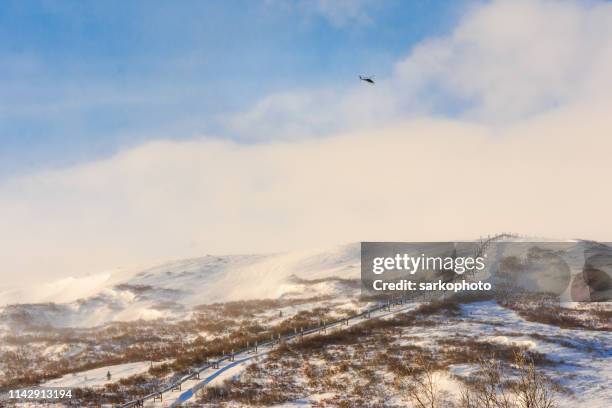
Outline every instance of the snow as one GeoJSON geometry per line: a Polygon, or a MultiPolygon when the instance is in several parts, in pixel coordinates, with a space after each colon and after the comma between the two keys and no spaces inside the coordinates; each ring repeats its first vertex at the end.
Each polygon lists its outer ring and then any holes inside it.
{"type": "MultiPolygon", "coordinates": [[[[53,301],[59,303],[53,306],[40,306],[31,313],[39,324],[51,324],[58,327],[92,327],[115,321],[170,319],[185,319],[194,305],[243,300],[279,298],[301,298],[313,296],[336,295],[338,291],[338,283],[332,280],[306,284],[298,279],[360,279],[360,244],[353,243],[328,248],[272,254],[208,256],[163,263],[140,271],[117,271],[78,279],[69,278],[50,284],[43,284],[25,296],[20,292],[0,292],[0,305],[19,301],[38,302],[53,301]],[[78,301],[68,301],[78,296],[78,301]]],[[[574,275],[583,269],[585,252],[593,244],[583,241],[568,241],[560,244],[564,249],[564,257],[574,275]]],[[[530,242],[524,238],[516,238],[496,244],[487,254],[491,263],[501,252],[506,254],[527,250],[528,245],[510,246],[515,243],[530,242]]]]}
{"type": "MultiPolygon", "coordinates": [[[[315,283],[305,283],[299,279],[313,280],[331,278],[358,279],[360,258],[358,243],[328,249],[264,255],[211,256],[170,262],[140,271],[95,277],[87,281],[69,280],[47,287],[45,293],[33,294],[47,300],[59,291],[66,291],[58,300],[69,299],[76,293],[85,294],[83,299],[55,305],[43,304],[22,306],[39,322],[54,322],[58,326],[75,327],[97,326],[110,321],[126,321],[138,319],[176,319],[186,316],[192,307],[199,304],[240,300],[272,298],[302,298],[334,294],[334,307],[358,308],[351,298],[338,292],[341,285],[331,279],[315,283]],[[70,285],[84,283],[84,291],[71,293],[70,285]]],[[[591,408],[608,408],[612,400],[612,333],[579,329],[562,329],[554,326],[526,321],[515,312],[490,301],[462,305],[462,319],[432,327],[407,328],[403,334],[410,337],[396,341],[430,347],[439,339],[453,336],[457,333],[476,337],[477,341],[522,346],[542,353],[561,364],[547,369],[547,373],[575,392],[575,396],[558,400],[560,408],[587,404],[591,408]]],[[[100,387],[107,383],[106,372],[112,373],[111,382],[147,371],[150,362],[139,362],[106,367],[69,375],[46,382],[44,386],[85,387],[100,387]]],[[[249,362],[245,361],[225,370],[227,363],[221,364],[221,371],[209,370],[202,373],[202,380],[187,381],[183,386],[184,391],[206,380],[216,384],[240,374],[249,362]]],[[[450,366],[449,374],[441,374],[440,387],[452,393],[456,392],[458,382],[453,376],[469,376],[476,367],[468,365],[450,366]]],[[[313,303],[284,306],[282,319],[278,315],[279,309],[259,314],[255,319],[273,324],[287,317],[312,308],[313,303]]],[[[582,266],[584,242],[568,242],[573,245],[568,256],[573,268],[582,266]]],[[[43,355],[65,356],[82,351],[80,347],[69,348],[62,344],[45,347],[43,355]]],[[[322,395],[314,395],[281,406],[305,406],[327,397],[322,395]]],[[[567,302],[563,306],[575,308],[601,307],[610,308],[609,303],[590,306],[583,303],[567,302]]],[[[182,393],[174,392],[164,396],[164,404],[170,403],[182,393]]],[[[215,333],[201,333],[207,338],[215,333]]],[[[324,306],[326,302],[319,302],[316,306],[324,306]]]]}
{"type": "MultiPolygon", "coordinates": [[[[526,321],[515,312],[504,308],[492,301],[487,301],[462,305],[462,315],[460,319],[443,322],[435,326],[404,328],[401,336],[395,340],[395,344],[410,344],[425,347],[434,347],[437,339],[451,338],[459,334],[473,337],[477,341],[521,346],[544,354],[550,359],[560,362],[558,366],[541,367],[544,372],[574,392],[574,396],[558,395],[556,400],[559,408],[573,408],[579,406],[588,406],[592,408],[609,408],[612,403],[612,333],[608,332],[579,329],[562,329],[554,326],[526,321]],[[534,338],[530,335],[547,336],[550,341],[534,338]]],[[[448,372],[436,372],[435,377],[440,390],[456,397],[460,394],[460,382],[456,377],[467,377],[474,374],[478,367],[471,364],[456,364],[450,366],[448,372]]],[[[279,407],[294,407],[314,404],[319,394],[306,396],[298,401],[277,405],[279,407]]],[[[390,389],[389,394],[393,395],[397,392],[390,389]]]]}
{"type": "MultiPolygon", "coordinates": [[[[195,394],[198,389],[205,385],[218,385],[227,379],[237,376],[253,361],[267,354],[272,348],[271,347],[260,347],[259,351],[257,355],[245,353],[237,354],[234,362],[225,361],[220,364],[218,369],[209,368],[201,373],[201,379],[192,379],[185,381],[182,385],[182,390],[166,393],[164,396],[164,402],[156,402],[149,400],[145,403],[145,407],[159,407],[174,406],[180,398],[183,403],[191,398],[186,395],[195,394]]],[[[398,313],[413,310],[418,304],[410,304],[394,307],[390,312],[382,310],[372,314],[380,318],[388,318],[398,313]]],[[[348,326],[341,325],[326,329],[328,333],[338,330],[342,330],[348,326]]],[[[360,323],[364,320],[358,319],[349,320],[349,327],[360,323]]]]}
{"type": "Polygon", "coordinates": [[[102,387],[106,384],[112,383],[121,379],[146,372],[150,366],[150,362],[140,362],[123,364],[104,367],[81,372],[64,375],[63,377],[51,380],[41,385],[44,387],[91,387],[93,388],[102,387]],[[111,381],[107,379],[107,372],[111,372],[111,381]]]}
{"type": "MultiPolygon", "coordinates": [[[[612,332],[594,331],[579,329],[564,329],[554,326],[526,321],[515,312],[504,308],[493,302],[478,302],[462,306],[464,314],[477,322],[465,321],[457,325],[451,325],[447,329],[437,330],[437,335],[455,332],[478,335],[481,341],[514,342],[522,343],[556,361],[565,363],[546,371],[576,393],[574,398],[563,398],[558,401],[560,407],[573,407],[588,403],[589,408],[609,408],[612,401],[612,339],[612,332]],[[567,347],[557,343],[537,340],[527,337],[530,333],[548,336],[552,339],[569,339],[574,346],[567,347]],[[524,337],[503,336],[504,331],[509,334],[522,333],[524,337]],[[489,322],[502,323],[501,327],[479,322],[489,322]]],[[[454,367],[456,374],[466,367],[454,367]]]]}
{"type": "Polygon", "coordinates": [[[310,395],[306,398],[275,405],[272,407],[279,408],[291,408],[298,407],[311,406],[315,404],[321,404],[323,400],[329,399],[334,397],[336,395],[333,393],[318,393],[310,395]]]}
{"type": "MultiPolygon", "coordinates": [[[[27,300],[31,302],[41,302],[53,299],[57,302],[83,294],[87,296],[70,303],[25,305],[21,306],[38,324],[51,324],[57,327],[92,327],[115,321],[121,321],[186,318],[194,305],[243,300],[279,298],[288,296],[296,298],[337,293],[334,282],[322,282],[312,286],[294,282],[293,277],[304,279],[346,278],[360,279],[360,259],[359,244],[349,244],[326,249],[262,255],[242,255],[212,256],[169,262],[135,273],[131,271],[80,279],[69,279],[42,287],[47,289],[31,294],[27,300]],[[87,290],[76,290],[82,286],[87,290]],[[62,292],[62,297],[56,294],[62,292]]],[[[0,304],[15,302],[19,299],[17,291],[0,293],[0,304]]]]}
{"type": "Polygon", "coordinates": [[[61,343],[59,344],[55,344],[45,347],[42,353],[43,356],[56,359],[69,358],[73,357],[84,351],[86,349],[86,345],[82,344],[71,344],[61,343]]]}
{"type": "Polygon", "coordinates": [[[506,345],[511,345],[521,347],[528,349],[536,349],[536,342],[531,339],[524,337],[493,336],[491,337],[487,336],[483,336],[485,337],[480,337],[480,341],[483,341],[491,343],[496,343],[506,345]]]}

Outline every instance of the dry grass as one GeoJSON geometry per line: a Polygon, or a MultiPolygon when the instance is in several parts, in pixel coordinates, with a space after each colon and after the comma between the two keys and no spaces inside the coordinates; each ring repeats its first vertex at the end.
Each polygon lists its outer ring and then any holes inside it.
{"type": "Polygon", "coordinates": [[[460,408],[552,408],[556,407],[554,396],[554,384],[543,374],[537,370],[534,362],[525,353],[519,352],[515,354],[513,363],[514,375],[510,375],[504,365],[495,360],[479,359],[479,370],[477,376],[463,386],[459,403],[460,408]]]}
{"type": "Polygon", "coordinates": [[[560,305],[558,299],[553,297],[547,297],[543,295],[523,295],[519,296],[514,296],[499,301],[500,305],[515,311],[525,320],[554,326],[566,329],[581,329],[603,331],[612,331],[612,310],[606,309],[602,307],[575,309],[565,308],[560,305]]]}
{"type": "Polygon", "coordinates": [[[515,360],[515,356],[519,353],[525,354],[534,364],[551,366],[557,364],[556,362],[547,358],[544,354],[534,351],[528,351],[523,347],[511,344],[505,344],[480,341],[477,337],[459,336],[438,340],[438,344],[443,347],[441,351],[445,358],[446,365],[454,364],[477,363],[485,356],[489,356],[499,361],[510,363],[515,360]]]}

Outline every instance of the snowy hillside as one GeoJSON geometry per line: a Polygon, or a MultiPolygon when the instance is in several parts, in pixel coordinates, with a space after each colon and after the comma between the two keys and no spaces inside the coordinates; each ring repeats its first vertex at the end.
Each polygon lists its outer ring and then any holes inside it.
{"type": "MultiPolygon", "coordinates": [[[[314,328],[315,335],[326,322],[347,321],[337,328],[279,350],[263,349],[253,365],[254,354],[237,353],[236,361],[226,361],[220,369],[203,368],[202,378],[188,378],[183,386],[197,391],[203,382],[209,385],[191,396],[196,400],[210,402],[222,398],[231,406],[251,406],[244,396],[262,398],[262,404],[324,401],[332,407],[350,395],[356,407],[373,398],[382,405],[407,406],[405,387],[423,367],[411,367],[418,355],[435,362],[441,388],[453,394],[474,378],[481,356],[491,354],[509,369],[517,352],[525,352],[536,361],[539,371],[553,382],[557,393],[568,395],[558,404],[563,408],[589,402],[594,407],[603,407],[610,402],[610,337],[612,309],[610,302],[567,302],[611,295],[612,248],[590,241],[555,242],[551,247],[524,239],[508,239],[486,247],[487,268],[472,278],[500,282],[505,280],[556,290],[559,297],[523,294],[509,297],[505,291],[431,302],[411,302],[389,312],[385,322],[364,318],[364,311],[381,304],[378,297],[360,296],[360,244],[351,244],[320,250],[261,255],[210,256],[169,262],[139,271],[118,272],[90,281],[82,291],[70,293],[71,285],[80,279],[66,279],[39,292],[41,303],[11,304],[1,309],[0,386],[47,385],[80,387],[88,390],[81,400],[91,402],[100,394],[107,403],[125,402],[134,395],[150,395],[186,376],[212,359],[285,335],[314,328]],[[278,359],[286,359],[285,369],[279,371],[278,359]],[[67,301],[75,293],[84,294],[79,300],[67,301]],[[361,392],[368,383],[367,395],[361,392]]],[[[412,256],[435,252],[436,243],[420,243],[412,256]]],[[[473,255],[474,246],[458,245],[456,256],[473,255]]],[[[165,391],[164,403],[179,399],[181,391],[165,391]]],[[[163,406],[149,398],[145,406],[163,406]]]]}
{"type": "MultiPolygon", "coordinates": [[[[56,327],[89,327],[103,324],[110,321],[128,321],[140,319],[175,318],[186,317],[193,306],[221,302],[256,299],[309,296],[300,279],[316,280],[329,278],[330,282],[322,282],[317,288],[317,295],[331,294],[334,290],[334,279],[358,279],[360,261],[359,244],[350,244],[329,249],[266,255],[211,256],[170,262],[124,277],[120,275],[107,275],[104,282],[97,282],[97,293],[70,303],[33,303],[8,306],[1,312],[5,322],[10,321],[17,325],[24,324],[42,325],[50,324],[56,327]]],[[[18,297],[13,293],[0,297],[0,305],[18,297]]],[[[49,293],[41,294],[41,300],[49,302],[49,293]]],[[[72,288],[65,285],[64,292],[72,288]]],[[[81,282],[74,280],[77,285],[81,282]]]]}
{"type": "MultiPolygon", "coordinates": [[[[337,280],[348,279],[357,280],[360,276],[360,245],[355,243],[327,249],[263,255],[208,256],[169,262],[138,272],[108,274],[85,281],[81,279],[66,279],[48,287],[53,289],[27,304],[10,305],[0,310],[2,321],[14,330],[30,325],[39,326],[50,325],[56,327],[92,327],[114,321],[150,320],[164,318],[178,319],[188,317],[193,307],[198,305],[241,300],[292,298],[315,295],[322,296],[338,293],[337,280]],[[74,287],[79,294],[85,291],[89,294],[73,302],[62,303],[74,287]],[[319,281],[315,289],[301,280],[319,281]]],[[[584,272],[586,261],[607,273],[599,283],[605,296],[610,296],[609,277],[612,270],[612,248],[596,243],[587,241],[567,241],[554,244],[560,249],[553,256],[560,255],[569,268],[564,275],[548,277],[567,288],[561,299],[568,301],[573,300],[585,289],[576,285],[568,286],[569,281],[584,272]]],[[[531,247],[529,239],[508,239],[490,248],[487,253],[490,269],[498,268],[502,259],[513,255],[524,257],[531,247]]],[[[18,292],[0,294],[0,304],[15,303],[20,297],[18,292]]],[[[522,273],[525,278],[542,279],[539,275],[533,276],[522,273]]],[[[487,280],[489,272],[480,277],[487,280]]],[[[586,279],[573,279],[579,283],[586,279]]]]}

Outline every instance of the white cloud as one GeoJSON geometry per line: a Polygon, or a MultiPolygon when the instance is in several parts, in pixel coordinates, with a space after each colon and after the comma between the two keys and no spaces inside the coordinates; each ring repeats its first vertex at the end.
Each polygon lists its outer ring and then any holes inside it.
{"type": "Polygon", "coordinates": [[[465,16],[448,36],[430,39],[416,46],[405,59],[397,63],[393,74],[387,78],[378,78],[376,87],[361,83],[355,77],[355,85],[347,89],[301,90],[268,96],[251,110],[223,119],[229,130],[246,138],[269,138],[292,139],[335,132],[341,130],[362,129],[426,114],[443,115],[489,123],[503,124],[541,114],[567,105],[600,103],[609,104],[612,66],[612,3],[602,2],[501,0],[476,8],[465,16]]]}
{"type": "Polygon", "coordinates": [[[612,132],[610,97],[612,64],[611,7],[607,4],[558,2],[501,2],[488,5],[469,13],[449,37],[423,43],[398,65],[395,76],[372,87],[363,86],[343,91],[307,91],[271,96],[243,115],[227,120],[235,131],[259,138],[276,136],[276,141],[248,146],[211,140],[148,143],[101,162],[14,179],[0,186],[0,262],[5,280],[15,276],[26,279],[81,275],[142,262],[210,253],[272,251],[361,240],[406,240],[470,238],[484,233],[509,230],[528,234],[610,240],[610,191],[612,132]],[[450,121],[428,113],[436,112],[449,99],[470,99],[473,104],[450,121]],[[308,137],[334,132],[323,139],[308,137]]]}
{"type": "Polygon", "coordinates": [[[397,118],[396,102],[387,83],[383,82],[374,88],[304,90],[273,94],[261,100],[249,111],[220,118],[220,122],[230,135],[238,135],[247,140],[293,140],[328,135],[335,132],[377,125],[388,122],[391,118],[397,118]]]}
{"type": "Polygon", "coordinates": [[[490,128],[458,122],[415,121],[374,132],[298,142],[245,146],[224,142],[152,142],[109,160],[60,172],[46,173],[14,181],[0,189],[1,263],[10,276],[30,276],[34,274],[75,275],[152,260],[216,253],[272,251],[361,240],[402,240],[471,238],[485,232],[508,231],[563,237],[610,238],[609,205],[612,197],[606,183],[612,173],[609,112],[591,113],[565,112],[507,128],[496,142],[490,128]]]}
{"type": "Polygon", "coordinates": [[[372,24],[372,20],[370,17],[371,10],[377,6],[377,2],[373,0],[298,0],[294,2],[290,2],[275,0],[266,0],[266,4],[271,7],[297,10],[308,17],[315,16],[325,19],[328,23],[337,28],[346,28],[352,26],[359,26],[372,24]]]}
{"type": "Polygon", "coordinates": [[[371,20],[368,15],[368,8],[372,6],[375,2],[368,0],[308,0],[301,3],[306,7],[312,8],[314,12],[318,13],[329,21],[333,25],[337,27],[344,27],[350,24],[371,24],[371,20]]]}
{"type": "Polygon", "coordinates": [[[408,58],[398,65],[397,74],[399,82],[422,94],[433,92],[433,104],[443,104],[445,99],[467,101],[471,107],[466,113],[485,120],[518,119],[583,99],[592,99],[593,80],[601,81],[603,72],[608,72],[612,65],[612,4],[583,2],[518,0],[520,1],[499,1],[476,10],[465,19],[449,37],[430,40],[416,47],[408,58]]]}

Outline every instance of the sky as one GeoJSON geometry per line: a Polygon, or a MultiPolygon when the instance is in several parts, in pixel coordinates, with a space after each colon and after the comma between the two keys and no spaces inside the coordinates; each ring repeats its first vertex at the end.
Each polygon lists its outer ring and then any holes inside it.
{"type": "Polygon", "coordinates": [[[433,0],[389,1],[356,0],[240,1],[8,1],[0,9],[0,159],[0,179],[41,169],[60,168],[109,156],[123,149],[156,139],[187,139],[204,135],[249,142],[249,134],[238,134],[223,121],[224,116],[246,110],[266,95],[281,91],[345,86],[354,82],[358,74],[388,75],[394,62],[417,42],[430,35],[448,30],[462,10],[459,3],[433,0]]]}
{"type": "Polygon", "coordinates": [[[172,259],[213,254],[271,252],[327,246],[364,240],[403,241],[467,239],[502,231],[540,237],[611,240],[610,191],[612,132],[612,3],[601,1],[498,0],[494,1],[284,1],[143,2],[7,1],[0,10],[0,271],[4,287],[15,283],[82,277],[172,259]],[[360,73],[377,77],[374,86],[358,81],[360,73]]]}

